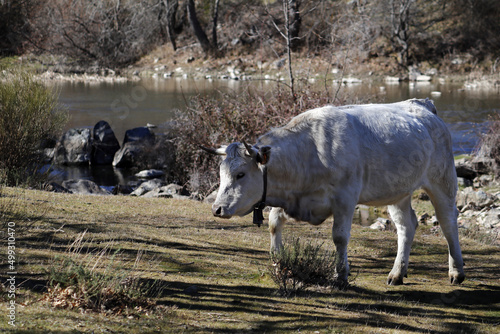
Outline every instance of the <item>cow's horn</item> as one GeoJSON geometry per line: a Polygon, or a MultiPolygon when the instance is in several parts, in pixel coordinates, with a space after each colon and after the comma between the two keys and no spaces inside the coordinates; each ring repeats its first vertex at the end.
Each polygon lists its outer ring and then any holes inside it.
{"type": "Polygon", "coordinates": [[[248,155],[252,157],[254,154],[253,150],[251,146],[247,144],[245,140],[242,140],[242,142],[244,145],[248,153],[248,155]]]}
{"type": "Polygon", "coordinates": [[[208,148],[201,145],[199,145],[199,148],[211,154],[220,155],[225,155],[225,151],[223,147],[222,147],[218,149],[208,148]]]}

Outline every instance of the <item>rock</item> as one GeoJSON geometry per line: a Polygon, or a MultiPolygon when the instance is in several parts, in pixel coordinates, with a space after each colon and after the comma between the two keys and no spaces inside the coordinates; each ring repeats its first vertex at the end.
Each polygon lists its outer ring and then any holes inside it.
{"type": "Polygon", "coordinates": [[[147,127],[138,127],[126,131],[124,139],[123,144],[125,144],[129,142],[146,142],[150,144],[153,144],[155,140],[155,136],[153,132],[147,127]]]}
{"type": "Polygon", "coordinates": [[[493,181],[493,176],[484,174],[486,175],[484,175],[478,176],[474,181],[474,182],[478,182],[480,186],[487,186],[489,183],[493,181]]]}
{"type": "Polygon", "coordinates": [[[432,77],[428,75],[418,75],[415,77],[415,81],[422,82],[426,82],[431,81],[432,77]]]}
{"type": "Polygon", "coordinates": [[[421,215],[418,219],[418,220],[420,224],[424,224],[425,225],[428,218],[429,220],[430,216],[428,213],[425,213],[421,215]]]}
{"type": "Polygon", "coordinates": [[[133,191],[130,195],[135,196],[141,196],[153,190],[161,187],[165,185],[164,181],[160,179],[153,179],[142,183],[138,188],[133,191]]]}
{"type": "Polygon", "coordinates": [[[370,225],[370,229],[378,230],[381,231],[385,231],[389,229],[390,227],[390,220],[389,220],[385,218],[380,217],[376,219],[374,223],[370,225]]]}
{"type": "Polygon", "coordinates": [[[101,188],[95,183],[89,180],[77,180],[71,179],[73,180],[67,180],[62,183],[62,186],[67,189],[72,193],[77,194],[83,194],[104,195],[110,195],[111,193],[101,188]]]}
{"type": "Polygon", "coordinates": [[[152,169],[148,169],[150,170],[146,170],[140,171],[141,172],[135,174],[136,177],[141,178],[151,179],[152,178],[158,178],[164,175],[165,174],[162,170],[152,169]]]}
{"type": "Polygon", "coordinates": [[[54,155],[54,164],[71,165],[77,165],[88,164],[90,160],[92,146],[91,143],[91,136],[90,129],[86,128],[73,128],[64,133],[56,145],[54,155]]]}
{"type": "Polygon", "coordinates": [[[473,181],[472,181],[469,179],[461,177],[457,177],[457,182],[459,187],[469,187],[473,185],[473,181]]]}
{"type": "Polygon", "coordinates": [[[44,186],[44,190],[46,191],[60,193],[71,193],[69,190],[55,182],[50,182],[44,186]]]}
{"type": "Polygon", "coordinates": [[[384,79],[385,82],[388,83],[397,83],[397,84],[401,81],[403,80],[399,77],[393,76],[386,76],[384,79]]]}
{"type": "Polygon", "coordinates": [[[478,222],[486,228],[493,228],[497,227],[500,223],[500,208],[495,208],[488,211],[479,213],[478,222]]]}
{"type": "Polygon", "coordinates": [[[44,148],[43,150],[42,157],[42,161],[47,163],[51,163],[53,161],[55,154],[55,148],[44,148]]]}
{"type": "Polygon", "coordinates": [[[488,194],[482,190],[476,191],[471,187],[468,187],[458,193],[456,202],[458,210],[462,210],[464,208],[472,206],[480,209],[490,205],[494,203],[495,199],[493,195],[488,194]]]}
{"type": "Polygon", "coordinates": [[[113,161],[115,154],[120,148],[119,143],[114,133],[109,124],[105,121],[100,121],[93,127],[92,146],[92,150],[90,162],[94,165],[111,165],[113,161]]]}
{"type": "Polygon", "coordinates": [[[168,185],[159,187],[152,190],[142,195],[144,197],[154,197],[159,198],[161,197],[166,198],[185,199],[189,199],[189,193],[184,187],[174,184],[170,184],[168,185]]]}
{"type": "Polygon", "coordinates": [[[432,216],[430,219],[430,223],[434,226],[435,226],[439,225],[439,221],[438,221],[436,216],[432,216]]]}
{"type": "Polygon", "coordinates": [[[471,180],[475,178],[478,174],[469,158],[461,158],[456,160],[455,161],[455,167],[457,175],[457,177],[460,177],[471,180]]]}
{"type": "Polygon", "coordinates": [[[136,166],[139,164],[143,164],[149,152],[155,143],[155,136],[148,127],[139,127],[126,131],[122,148],[115,153],[112,165],[116,167],[131,167],[136,166]]]}
{"type": "Polygon", "coordinates": [[[496,163],[494,159],[488,157],[476,156],[471,162],[473,166],[474,170],[476,170],[478,174],[486,174],[490,172],[490,171],[496,163]]]}
{"type": "Polygon", "coordinates": [[[123,145],[121,149],[116,152],[112,164],[113,166],[121,168],[124,167],[124,168],[131,167],[135,166],[139,159],[140,154],[143,152],[143,148],[144,146],[140,143],[132,142],[128,142],[123,145]]]}

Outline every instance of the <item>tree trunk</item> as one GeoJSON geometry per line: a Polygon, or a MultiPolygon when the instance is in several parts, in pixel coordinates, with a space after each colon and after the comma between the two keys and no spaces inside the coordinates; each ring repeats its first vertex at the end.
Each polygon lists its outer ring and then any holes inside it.
{"type": "Polygon", "coordinates": [[[292,51],[297,51],[299,43],[299,35],[301,24],[301,19],[299,7],[300,7],[300,0],[289,0],[289,12],[290,22],[289,26],[291,42],[290,45],[292,51]]]}
{"type": "Polygon", "coordinates": [[[218,14],[219,4],[220,0],[215,0],[214,3],[214,7],[213,18],[212,23],[213,21],[212,36],[212,44],[214,49],[216,50],[218,49],[217,34],[217,28],[218,14]]]}
{"type": "Polygon", "coordinates": [[[194,0],[188,0],[187,5],[188,14],[189,20],[195,36],[199,42],[205,54],[209,54],[214,50],[205,32],[201,26],[198,20],[196,13],[194,0]]]}
{"type": "Polygon", "coordinates": [[[288,64],[288,68],[290,83],[291,94],[293,99],[295,100],[294,79],[292,68],[292,59],[291,55],[292,47],[292,42],[290,20],[290,13],[289,0],[283,0],[283,10],[285,17],[285,36],[287,47],[288,64]]]}
{"type": "Polygon", "coordinates": [[[165,10],[166,24],[166,29],[167,35],[171,43],[174,50],[174,51],[177,49],[176,44],[176,35],[174,29],[175,21],[175,17],[178,7],[178,0],[162,0],[162,4],[163,4],[165,10]]]}
{"type": "Polygon", "coordinates": [[[391,0],[390,4],[391,6],[391,23],[393,31],[392,32],[392,38],[393,44],[396,44],[396,47],[400,49],[399,52],[400,59],[399,60],[400,65],[406,67],[408,66],[409,50],[409,42],[410,36],[409,32],[410,26],[410,8],[414,0],[391,0]]]}

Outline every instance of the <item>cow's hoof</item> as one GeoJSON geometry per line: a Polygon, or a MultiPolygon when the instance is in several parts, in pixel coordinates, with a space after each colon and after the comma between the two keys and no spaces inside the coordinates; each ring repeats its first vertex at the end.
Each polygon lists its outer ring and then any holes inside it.
{"type": "Polygon", "coordinates": [[[395,277],[389,276],[387,280],[387,284],[390,285],[394,285],[392,286],[399,285],[403,285],[403,277],[395,277]]]}
{"type": "Polygon", "coordinates": [[[450,282],[453,285],[457,285],[461,284],[464,280],[465,278],[465,274],[456,272],[455,273],[451,273],[449,274],[450,282]]]}

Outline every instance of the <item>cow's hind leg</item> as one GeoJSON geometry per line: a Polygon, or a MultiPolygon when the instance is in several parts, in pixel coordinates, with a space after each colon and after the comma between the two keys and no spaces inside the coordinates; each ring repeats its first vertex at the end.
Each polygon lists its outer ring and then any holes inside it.
{"type": "Polygon", "coordinates": [[[269,227],[271,242],[271,252],[276,252],[280,250],[282,246],[282,232],[284,225],[286,221],[286,216],[283,209],[273,207],[270,212],[269,217],[269,227]]]}
{"type": "Polygon", "coordinates": [[[409,195],[396,204],[389,206],[388,210],[397,228],[398,242],[398,247],[397,254],[392,271],[388,274],[387,284],[392,285],[399,285],[403,284],[403,278],[408,276],[407,275],[410,251],[418,222],[415,214],[411,206],[411,196],[409,195]]]}
{"type": "Polygon", "coordinates": [[[465,274],[463,268],[463,260],[458,235],[458,229],[457,220],[458,212],[455,203],[455,196],[454,192],[447,192],[445,187],[439,187],[439,184],[433,184],[432,186],[424,189],[428,194],[434,207],[439,224],[448,244],[449,254],[449,276],[451,284],[461,284],[465,278],[465,274]]]}

